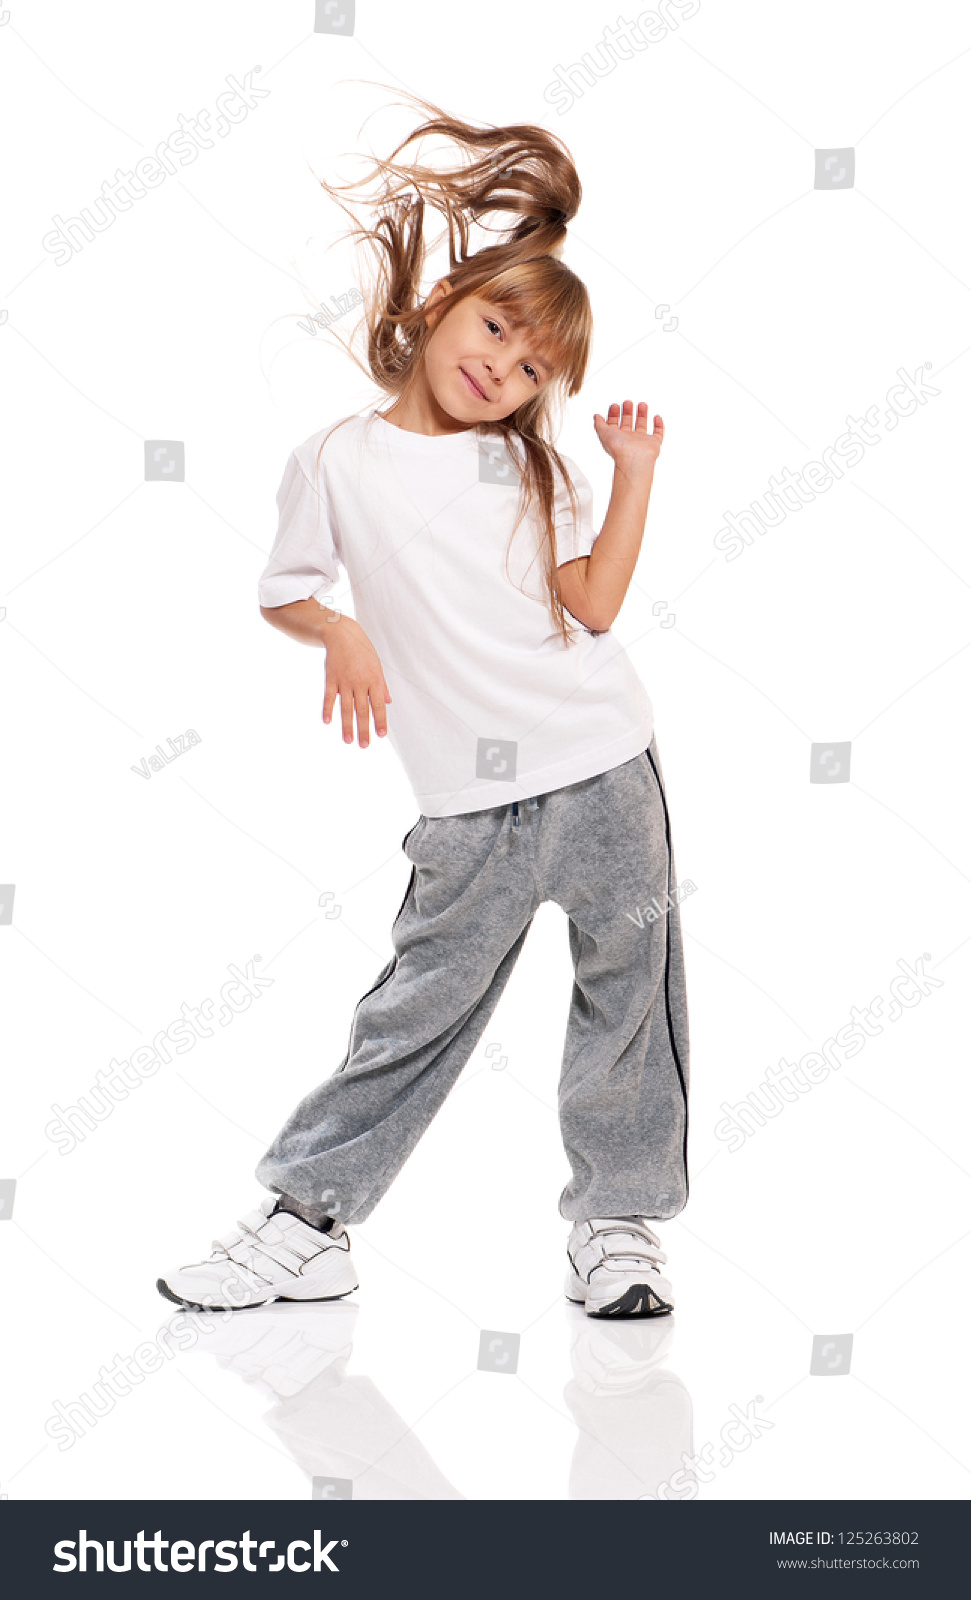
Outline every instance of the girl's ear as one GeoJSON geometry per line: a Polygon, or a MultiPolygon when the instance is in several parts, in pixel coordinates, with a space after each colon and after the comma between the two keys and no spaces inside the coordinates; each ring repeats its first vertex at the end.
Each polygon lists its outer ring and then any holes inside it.
{"type": "Polygon", "coordinates": [[[433,287],[426,299],[426,307],[437,307],[436,315],[429,322],[429,326],[433,328],[438,319],[438,312],[441,308],[440,302],[444,301],[446,295],[452,292],[452,286],[443,280],[439,280],[433,287]]]}

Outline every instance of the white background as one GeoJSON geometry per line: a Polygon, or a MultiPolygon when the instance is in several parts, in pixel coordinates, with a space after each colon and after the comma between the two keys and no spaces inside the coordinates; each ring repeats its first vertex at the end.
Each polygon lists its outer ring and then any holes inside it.
{"type": "Polygon", "coordinates": [[[965,1353],[969,1254],[965,992],[971,936],[967,810],[968,555],[966,461],[971,252],[965,205],[971,34],[961,5],[704,3],[660,40],[590,83],[562,114],[543,94],[558,68],[578,62],[626,12],[588,5],[360,5],[351,36],[315,34],[313,0],[146,7],[10,3],[0,39],[4,139],[3,368],[3,780],[0,882],[17,885],[12,924],[3,927],[5,1112],[0,1172],[19,1181],[2,1239],[6,1409],[0,1490],[12,1497],[308,1497],[315,1474],[354,1479],[354,1497],[650,1497],[689,1452],[720,1444],[733,1405],[771,1421],[700,1484],[700,1497],[966,1497],[970,1470],[965,1353]],[[678,1307],[668,1322],[603,1328],[561,1298],[567,1228],[555,1203],[568,1174],[554,1107],[571,980],[565,917],[542,906],[505,996],[460,1082],[389,1194],[351,1237],[362,1288],[341,1306],[242,1314],[168,1360],[64,1450],[44,1424],[170,1320],[153,1283],[257,1203],[254,1163],[295,1102],[343,1057],[354,1004],[383,967],[410,869],[399,846],[418,809],[392,749],[347,747],[320,720],[325,661],[262,623],[255,586],[275,530],[275,494],[289,450],[326,422],[381,398],[331,340],[300,331],[298,318],[354,283],[336,212],[314,175],[345,176],[356,149],[386,153],[420,118],[390,103],[402,86],[474,121],[539,121],[567,142],[585,190],[564,257],[590,287],[596,326],[594,360],[558,441],[593,481],[602,519],[611,477],[591,421],[614,400],[645,399],[667,422],[640,563],[616,627],[653,699],[679,875],[698,887],[683,907],[691,1039],[690,1203],[661,1233],[678,1307]],[[258,955],[272,988],[143,1084],[66,1156],[44,1135],[54,1103],[66,1105],[258,955]],[[266,99],[60,267],[40,241],[177,128],[258,65],[266,99]],[[714,1127],[779,1062],[818,1048],[922,953],[940,985],[868,1039],[864,1051],[730,1151],[714,1127]],[[882,435],[838,482],[728,562],[713,538],[787,467],[797,471],[920,366],[939,393],[882,435]],[[143,482],[144,439],[185,441],[185,483],[143,482]],[[851,1366],[834,1382],[809,1374],[813,1337],[854,1334],[851,1366]],[[812,744],[852,741],[850,782],[809,784],[812,744]],[[813,187],[816,148],[854,149],[855,183],[829,193],[813,187]],[[481,1329],[521,1334],[516,1373],[476,1369],[481,1329]],[[146,782],[132,766],[191,727],[202,741],[146,782]]]}

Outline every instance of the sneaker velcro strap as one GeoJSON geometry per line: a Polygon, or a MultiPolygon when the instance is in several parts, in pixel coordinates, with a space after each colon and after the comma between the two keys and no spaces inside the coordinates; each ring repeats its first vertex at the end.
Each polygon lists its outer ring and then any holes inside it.
{"type": "Polygon", "coordinates": [[[213,1250],[228,1253],[231,1248],[241,1242],[245,1235],[241,1233],[238,1226],[232,1230],[228,1230],[225,1234],[214,1239],[212,1243],[213,1250]]]}
{"type": "Polygon", "coordinates": [[[591,1238],[599,1234],[620,1232],[625,1234],[642,1236],[653,1247],[660,1248],[660,1239],[643,1218],[627,1217],[619,1218],[595,1218],[587,1223],[591,1238]]]}
{"type": "Polygon", "coordinates": [[[270,1267],[271,1262],[277,1267],[281,1267],[292,1276],[298,1275],[301,1264],[294,1256],[289,1261],[283,1258],[283,1252],[278,1253],[270,1249],[264,1249],[256,1239],[243,1239],[228,1250],[229,1259],[237,1266],[242,1267],[256,1274],[265,1282],[271,1282],[275,1275],[270,1267]]]}
{"type": "Polygon", "coordinates": [[[660,1268],[657,1262],[645,1252],[619,1252],[613,1253],[603,1252],[584,1260],[578,1259],[576,1266],[577,1273],[588,1282],[595,1271],[601,1267],[612,1272],[641,1273],[660,1274],[660,1268]]]}
{"type": "Polygon", "coordinates": [[[263,1213],[257,1210],[249,1213],[243,1218],[238,1220],[233,1227],[213,1241],[213,1247],[226,1251],[237,1245],[247,1238],[271,1238],[270,1233],[263,1231],[274,1227],[277,1238],[282,1239],[283,1235],[277,1227],[275,1220],[271,1223],[263,1213]]]}
{"type": "Polygon", "coordinates": [[[286,1243],[266,1242],[260,1240],[253,1245],[257,1264],[261,1255],[289,1272],[298,1276],[308,1258],[299,1254],[286,1243]]]}
{"type": "Polygon", "coordinates": [[[236,1270],[234,1278],[246,1288],[261,1288],[266,1286],[271,1280],[258,1270],[251,1254],[244,1254],[241,1248],[234,1252],[227,1252],[227,1260],[232,1263],[236,1270]]]}
{"type": "Polygon", "coordinates": [[[646,1266],[649,1271],[659,1273],[659,1264],[667,1262],[667,1256],[659,1247],[657,1236],[646,1226],[623,1219],[595,1219],[587,1224],[588,1236],[573,1252],[574,1267],[579,1275],[589,1281],[590,1275],[599,1265],[605,1265],[610,1270],[643,1270],[646,1266]]]}
{"type": "Polygon", "coordinates": [[[617,1229],[603,1235],[598,1235],[590,1241],[590,1245],[601,1245],[606,1253],[628,1253],[642,1254],[652,1258],[667,1260],[666,1255],[659,1248],[647,1243],[641,1235],[625,1229],[617,1229]]]}
{"type": "Polygon", "coordinates": [[[658,1269],[660,1263],[666,1264],[667,1258],[663,1253],[650,1251],[642,1249],[628,1250],[619,1248],[614,1250],[604,1250],[600,1258],[602,1263],[614,1265],[620,1263],[629,1263],[635,1270],[647,1262],[651,1265],[652,1269],[658,1269]]]}
{"type": "Polygon", "coordinates": [[[269,1228],[275,1229],[279,1232],[281,1228],[281,1217],[285,1216],[285,1213],[278,1213],[270,1219],[262,1210],[256,1209],[238,1221],[237,1226],[245,1232],[265,1237],[269,1228]]]}

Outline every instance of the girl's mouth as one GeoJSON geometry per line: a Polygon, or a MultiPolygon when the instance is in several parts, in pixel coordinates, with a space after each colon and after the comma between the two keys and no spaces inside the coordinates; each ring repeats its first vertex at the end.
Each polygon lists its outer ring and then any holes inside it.
{"type": "Polygon", "coordinates": [[[471,392],[477,397],[484,400],[486,397],[484,393],[471,377],[463,369],[459,368],[471,392]]]}

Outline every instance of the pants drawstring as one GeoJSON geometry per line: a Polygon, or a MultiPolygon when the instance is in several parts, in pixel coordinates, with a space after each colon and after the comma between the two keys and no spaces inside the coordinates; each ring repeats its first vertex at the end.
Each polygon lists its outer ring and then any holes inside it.
{"type": "MultiPolygon", "coordinates": [[[[513,827],[520,827],[520,822],[519,801],[512,802],[513,827]]],[[[532,810],[538,810],[539,804],[537,797],[529,797],[526,803],[527,807],[532,810]]]]}

